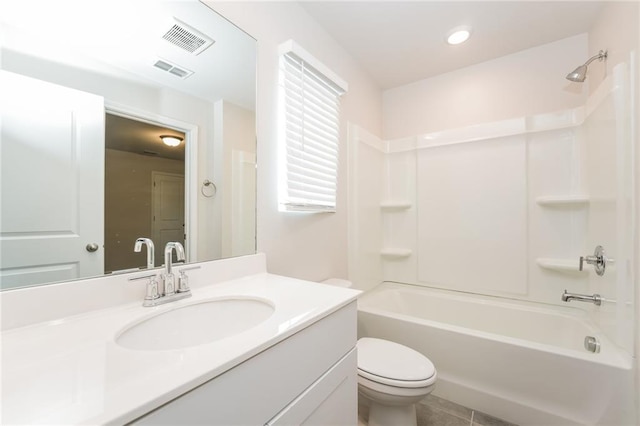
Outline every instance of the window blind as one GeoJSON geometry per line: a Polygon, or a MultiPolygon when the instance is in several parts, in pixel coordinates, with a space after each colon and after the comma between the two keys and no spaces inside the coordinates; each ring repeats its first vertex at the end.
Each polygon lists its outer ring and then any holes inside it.
{"type": "Polygon", "coordinates": [[[288,51],[280,57],[280,82],[283,126],[281,126],[283,143],[281,150],[281,168],[280,208],[287,211],[335,211],[338,168],[340,125],[340,96],[345,92],[341,86],[293,51],[288,51]]]}

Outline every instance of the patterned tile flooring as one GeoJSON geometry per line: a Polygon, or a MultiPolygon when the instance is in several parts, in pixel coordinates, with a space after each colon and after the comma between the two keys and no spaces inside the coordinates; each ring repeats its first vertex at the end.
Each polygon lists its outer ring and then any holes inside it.
{"type": "MultiPolygon", "coordinates": [[[[518,426],[513,424],[440,398],[433,395],[430,395],[416,405],[418,426],[518,426]]],[[[359,405],[358,426],[367,426],[368,408],[364,405],[359,405]]]]}

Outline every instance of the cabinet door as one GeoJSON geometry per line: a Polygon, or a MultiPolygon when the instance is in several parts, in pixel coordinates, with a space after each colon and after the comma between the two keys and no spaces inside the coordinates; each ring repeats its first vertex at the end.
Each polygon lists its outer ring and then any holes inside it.
{"type": "Polygon", "coordinates": [[[266,424],[266,426],[304,425],[309,426],[353,425],[357,424],[357,358],[355,348],[343,358],[291,403],[266,424]]]}

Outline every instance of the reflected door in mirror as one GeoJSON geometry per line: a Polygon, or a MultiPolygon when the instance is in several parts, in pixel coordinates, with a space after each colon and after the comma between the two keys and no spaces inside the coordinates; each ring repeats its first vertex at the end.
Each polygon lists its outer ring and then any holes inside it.
{"type": "MultiPolygon", "coordinates": [[[[185,246],[185,239],[184,226],[185,222],[184,199],[184,176],[175,174],[158,172],[152,172],[152,180],[153,184],[152,193],[152,233],[154,241],[159,242],[159,247],[165,247],[168,242],[179,242],[185,246]]],[[[160,251],[156,253],[156,264],[159,265],[163,264],[163,252],[160,251]]],[[[174,251],[173,256],[173,261],[178,262],[174,251]]]]}
{"type": "Polygon", "coordinates": [[[0,70],[0,83],[2,124],[1,137],[1,169],[0,173],[2,196],[0,227],[0,285],[4,288],[72,279],[83,276],[101,275],[103,271],[104,159],[104,105],[101,97],[0,70]]]}

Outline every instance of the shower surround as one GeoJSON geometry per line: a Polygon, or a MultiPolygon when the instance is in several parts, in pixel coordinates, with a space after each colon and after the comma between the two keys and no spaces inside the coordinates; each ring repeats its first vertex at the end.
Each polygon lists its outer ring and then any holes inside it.
{"type": "MultiPolygon", "coordinates": [[[[383,280],[482,296],[510,299],[541,305],[570,306],[589,320],[620,355],[622,376],[632,377],[631,362],[634,341],[633,268],[633,168],[629,65],[619,64],[582,107],[431,133],[394,141],[382,141],[354,126],[350,128],[350,275],[360,288],[370,289],[383,280]],[[591,255],[596,245],[602,245],[611,261],[604,276],[598,276],[589,264],[582,272],[578,267],[580,256],[591,255]],[[572,293],[599,294],[605,299],[601,306],[577,302],[563,303],[560,296],[565,289],[572,293]]],[[[398,328],[398,339],[412,347],[437,347],[445,342],[431,341],[433,333],[410,337],[398,328]]],[[[394,338],[384,332],[384,319],[376,318],[376,327],[367,326],[367,335],[394,338]]],[[[481,389],[469,400],[457,401],[454,394],[445,397],[470,406],[489,400],[481,389]]],[[[531,385],[529,399],[536,400],[546,391],[544,384],[531,385]]],[[[497,382],[484,384],[499,394],[509,392],[497,382]]],[[[631,379],[619,382],[631,402],[631,379]]],[[[502,318],[497,310],[495,321],[513,321],[514,315],[502,318]]],[[[497,415],[490,405],[473,407],[497,415]]],[[[576,413],[564,413],[562,417],[584,420],[576,413]]],[[[511,416],[510,420],[526,424],[526,409],[519,420],[511,416]]],[[[625,416],[634,410],[622,410],[625,416]]],[[[587,336],[574,336],[581,341],[587,336]]],[[[534,380],[525,376],[518,380],[534,380]]]]}

